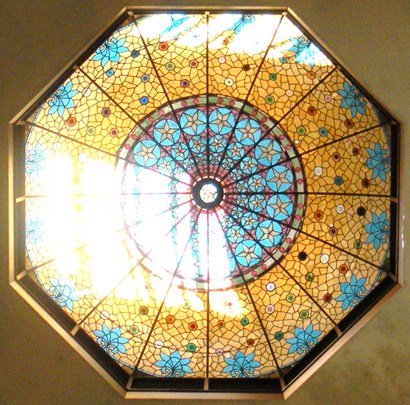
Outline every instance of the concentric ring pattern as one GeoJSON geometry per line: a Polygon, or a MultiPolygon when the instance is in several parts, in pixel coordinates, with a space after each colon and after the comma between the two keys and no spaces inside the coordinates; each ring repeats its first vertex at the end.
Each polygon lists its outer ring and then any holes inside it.
{"type": "Polygon", "coordinates": [[[391,139],[388,121],[350,78],[287,15],[271,13],[250,15],[209,13],[191,14],[168,13],[129,17],[87,54],[28,119],[25,149],[25,210],[27,265],[25,271],[75,326],[73,336],[80,330],[131,376],[218,378],[281,377],[330,332],[341,333],[338,325],[385,278],[383,268],[389,257],[391,209],[391,139]]]}
{"type": "Polygon", "coordinates": [[[274,122],[257,110],[239,101],[221,97],[198,97],[173,103],[169,114],[159,109],[159,118],[151,115],[141,124],[145,129],[137,128],[127,140],[120,155],[125,159],[118,165],[124,173],[122,193],[125,220],[130,239],[134,241],[143,258],[151,263],[146,267],[158,275],[164,270],[178,279],[181,287],[204,291],[233,287],[253,279],[275,265],[285,254],[297,236],[304,208],[304,182],[301,165],[291,142],[274,122]],[[193,194],[195,184],[209,180],[220,186],[223,197],[214,207],[196,203],[193,194]],[[207,241],[212,233],[212,245],[207,241]]]}

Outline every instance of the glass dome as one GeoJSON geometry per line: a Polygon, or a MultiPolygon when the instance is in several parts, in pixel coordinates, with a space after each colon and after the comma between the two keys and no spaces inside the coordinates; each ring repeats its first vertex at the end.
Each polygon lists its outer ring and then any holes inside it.
{"type": "Polygon", "coordinates": [[[75,347],[129,397],[143,397],[145,392],[219,393],[228,392],[281,394],[290,388],[319,357],[343,344],[355,324],[397,284],[397,186],[398,124],[286,10],[257,11],[143,12],[131,9],[117,20],[14,123],[14,161],[15,259],[12,284],[75,347]]]}

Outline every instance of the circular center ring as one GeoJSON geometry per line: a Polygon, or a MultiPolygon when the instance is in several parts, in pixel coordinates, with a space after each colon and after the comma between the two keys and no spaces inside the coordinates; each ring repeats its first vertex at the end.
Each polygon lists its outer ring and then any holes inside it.
{"type": "Polygon", "coordinates": [[[215,208],[219,206],[223,199],[224,194],[222,185],[216,180],[212,178],[202,178],[194,183],[192,190],[192,197],[196,205],[200,208],[210,210],[215,208]]]}
{"type": "Polygon", "coordinates": [[[172,110],[159,110],[144,119],[131,134],[120,153],[125,162],[134,161],[136,165],[126,163],[117,167],[123,176],[123,208],[131,247],[135,244],[135,254],[147,256],[147,270],[159,276],[176,273],[178,286],[184,289],[202,291],[214,291],[238,286],[254,280],[275,266],[288,252],[298,235],[306,204],[305,182],[303,167],[292,141],[274,120],[252,106],[230,98],[219,97],[210,103],[206,96],[174,101],[172,110]]]}

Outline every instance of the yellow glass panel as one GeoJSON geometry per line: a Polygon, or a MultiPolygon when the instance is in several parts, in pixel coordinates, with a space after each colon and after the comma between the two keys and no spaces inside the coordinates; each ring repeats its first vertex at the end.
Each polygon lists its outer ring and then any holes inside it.
{"type": "Polygon", "coordinates": [[[17,275],[39,285],[48,301],[76,326],[69,331],[77,343],[84,332],[100,349],[101,356],[110,356],[129,377],[216,378],[281,377],[315,346],[324,347],[322,341],[331,331],[343,334],[343,322],[352,311],[367,310],[365,300],[393,274],[390,259],[396,208],[393,189],[396,161],[391,121],[337,63],[289,17],[281,13],[188,13],[128,14],[121,25],[102,37],[25,116],[24,185],[15,196],[25,218],[25,266],[17,275]]]}
{"type": "Polygon", "coordinates": [[[243,16],[239,21],[237,15],[221,15],[213,17],[209,24],[216,23],[227,28],[210,40],[209,49],[209,68],[211,73],[209,77],[209,93],[218,94],[246,100],[249,93],[253,88],[254,79],[273,39],[275,31],[280,21],[280,15],[255,15],[243,16]],[[263,28],[263,35],[259,32],[263,28]]]}

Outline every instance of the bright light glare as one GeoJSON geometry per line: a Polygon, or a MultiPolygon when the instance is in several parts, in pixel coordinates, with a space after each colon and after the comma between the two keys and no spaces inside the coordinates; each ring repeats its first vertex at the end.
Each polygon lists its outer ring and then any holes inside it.
{"type": "Polygon", "coordinates": [[[160,41],[169,41],[176,37],[181,33],[198,23],[199,17],[195,16],[187,16],[190,17],[183,21],[178,25],[173,25],[174,22],[187,17],[185,14],[159,14],[146,18],[145,18],[138,23],[138,29],[134,28],[131,33],[132,35],[139,36],[150,39],[152,38],[156,38],[160,35],[160,41]]]}
{"type": "MultiPolygon", "coordinates": [[[[207,37],[210,42],[214,41],[212,47],[215,48],[215,47],[219,48],[218,44],[220,43],[219,39],[216,39],[222,32],[235,24],[241,16],[237,14],[222,14],[210,20],[207,28],[207,24],[201,24],[188,33],[177,40],[177,44],[178,43],[185,46],[190,46],[197,47],[207,42],[207,37]]],[[[225,38],[221,37],[222,41],[225,38]]]]}
{"type": "MultiPolygon", "coordinates": [[[[84,236],[90,256],[91,277],[96,293],[100,296],[104,296],[112,290],[129,271],[128,255],[118,235],[114,219],[111,195],[113,188],[113,169],[111,165],[100,161],[90,160],[84,163],[83,178],[83,191],[86,197],[84,197],[83,216],[84,236]]],[[[130,290],[123,286],[116,291],[121,296],[121,291],[130,299],[130,290]]]]}
{"type": "Polygon", "coordinates": [[[210,305],[212,310],[234,317],[240,315],[242,312],[242,307],[238,297],[235,291],[231,290],[225,291],[209,291],[210,305]]]}
{"type": "Polygon", "coordinates": [[[206,42],[207,34],[207,29],[206,24],[201,24],[196,28],[191,31],[186,35],[183,36],[175,42],[178,44],[185,46],[197,47],[205,43],[206,42]]]}
{"type": "MultiPolygon", "coordinates": [[[[143,273],[144,270],[138,265],[133,271],[131,277],[132,275],[132,286],[134,294],[134,298],[137,299],[146,304],[148,304],[149,300],[149,294],[148,289],[145,288],[147,282],[144,278],[143,273]]],[[[120,291],[119,294],[121,293],[120,291]]]]}
{"type": "Polygon", "coordinates": [[[171,277],[166,274],[161,277],[159,277],[152,275],[150,278],[151,287],[154,292],[156,300],[160,302],[164,301],[167,295],[168,290],[170,285],[172,281],[172,277],[171,277]]]}
{"type": "Polygon", "coordinates": [[[217,16],[209,21],[209,39],[211,40],[225,30],[233,26],[242,16],[239,14],[222,14],[217,16]]]}
{"type": "Polygon", "coordinates": [[[48,221],[46,224],[46,232],[49,242],[51,253],[55,260],[56,267],[59,273],[66,277],[75,274],[79,266],[79,261],[75,251],[78,246],[75,231],[75,216],[74,203],[71,196],[72,190],[72,163],[71,158],[64,156],[56,156],[48,161],[46,170],[49,199],[48,221]]]}
{"type": "Polygon", "coordinates": [[[238,35],[237,34],[229,47],[230,52],[235,53],[239,53],[244,52],[251,55],[265,51],[269,45],[273,37],[276,28],[280,20],[280,16],[269,15],[257,17],[253,23],[245,25],[241,30],[238,35]]]}
{"type": "Polygon", "coordinates": [[[187,290],[188,291],[184,291],[184,294],[185,300],[189,302],[192,309],[196,311],[200,311],[204,310],[204,304],[202,300],[198,295],[196,292],[187,290]]]}
{"type": "MultiPolygon", "coordinates": [[[[298,38],[305,35],[288,19],[284,18],[281,23],[275,37],[271,47],[268,52],[267,59],[278,59],[284,56],[284,55],[293,45],[293,43],[289,41],[289,38],[298,38]]],[[[322,66],[328,66],[333,64],[316,46],[312,44],[310,49],[311,51],[309,54],[314,61],[315,65],[322,66]]]]}
{"type": "Polygon", "coordinates": [[[281,43],[285,43],[286,42],[288,47],[289,39],[290,37],[294,37],[296,38],[303,35],[299,28],[287,18],[285,18],[287,17],[283,18],[279,27],[275,35],[274,40],[272,44],[272,46],[274,46],[281,43]]]}
{"type": "MultiPolygon", "coordinates": [[[[218,221],[218,219],[214,213],[213,215],[209,215],[209,250],[211,253],[209,256],[209,272],[210,282],[215,281],[215,286],[217,287],[219,283],[229,279],[230,273],[230,267],[227,254],[226,237],[222,228],[218,221]]],[[[220,288],[225,286],[222,285],[220,288]]]]}

